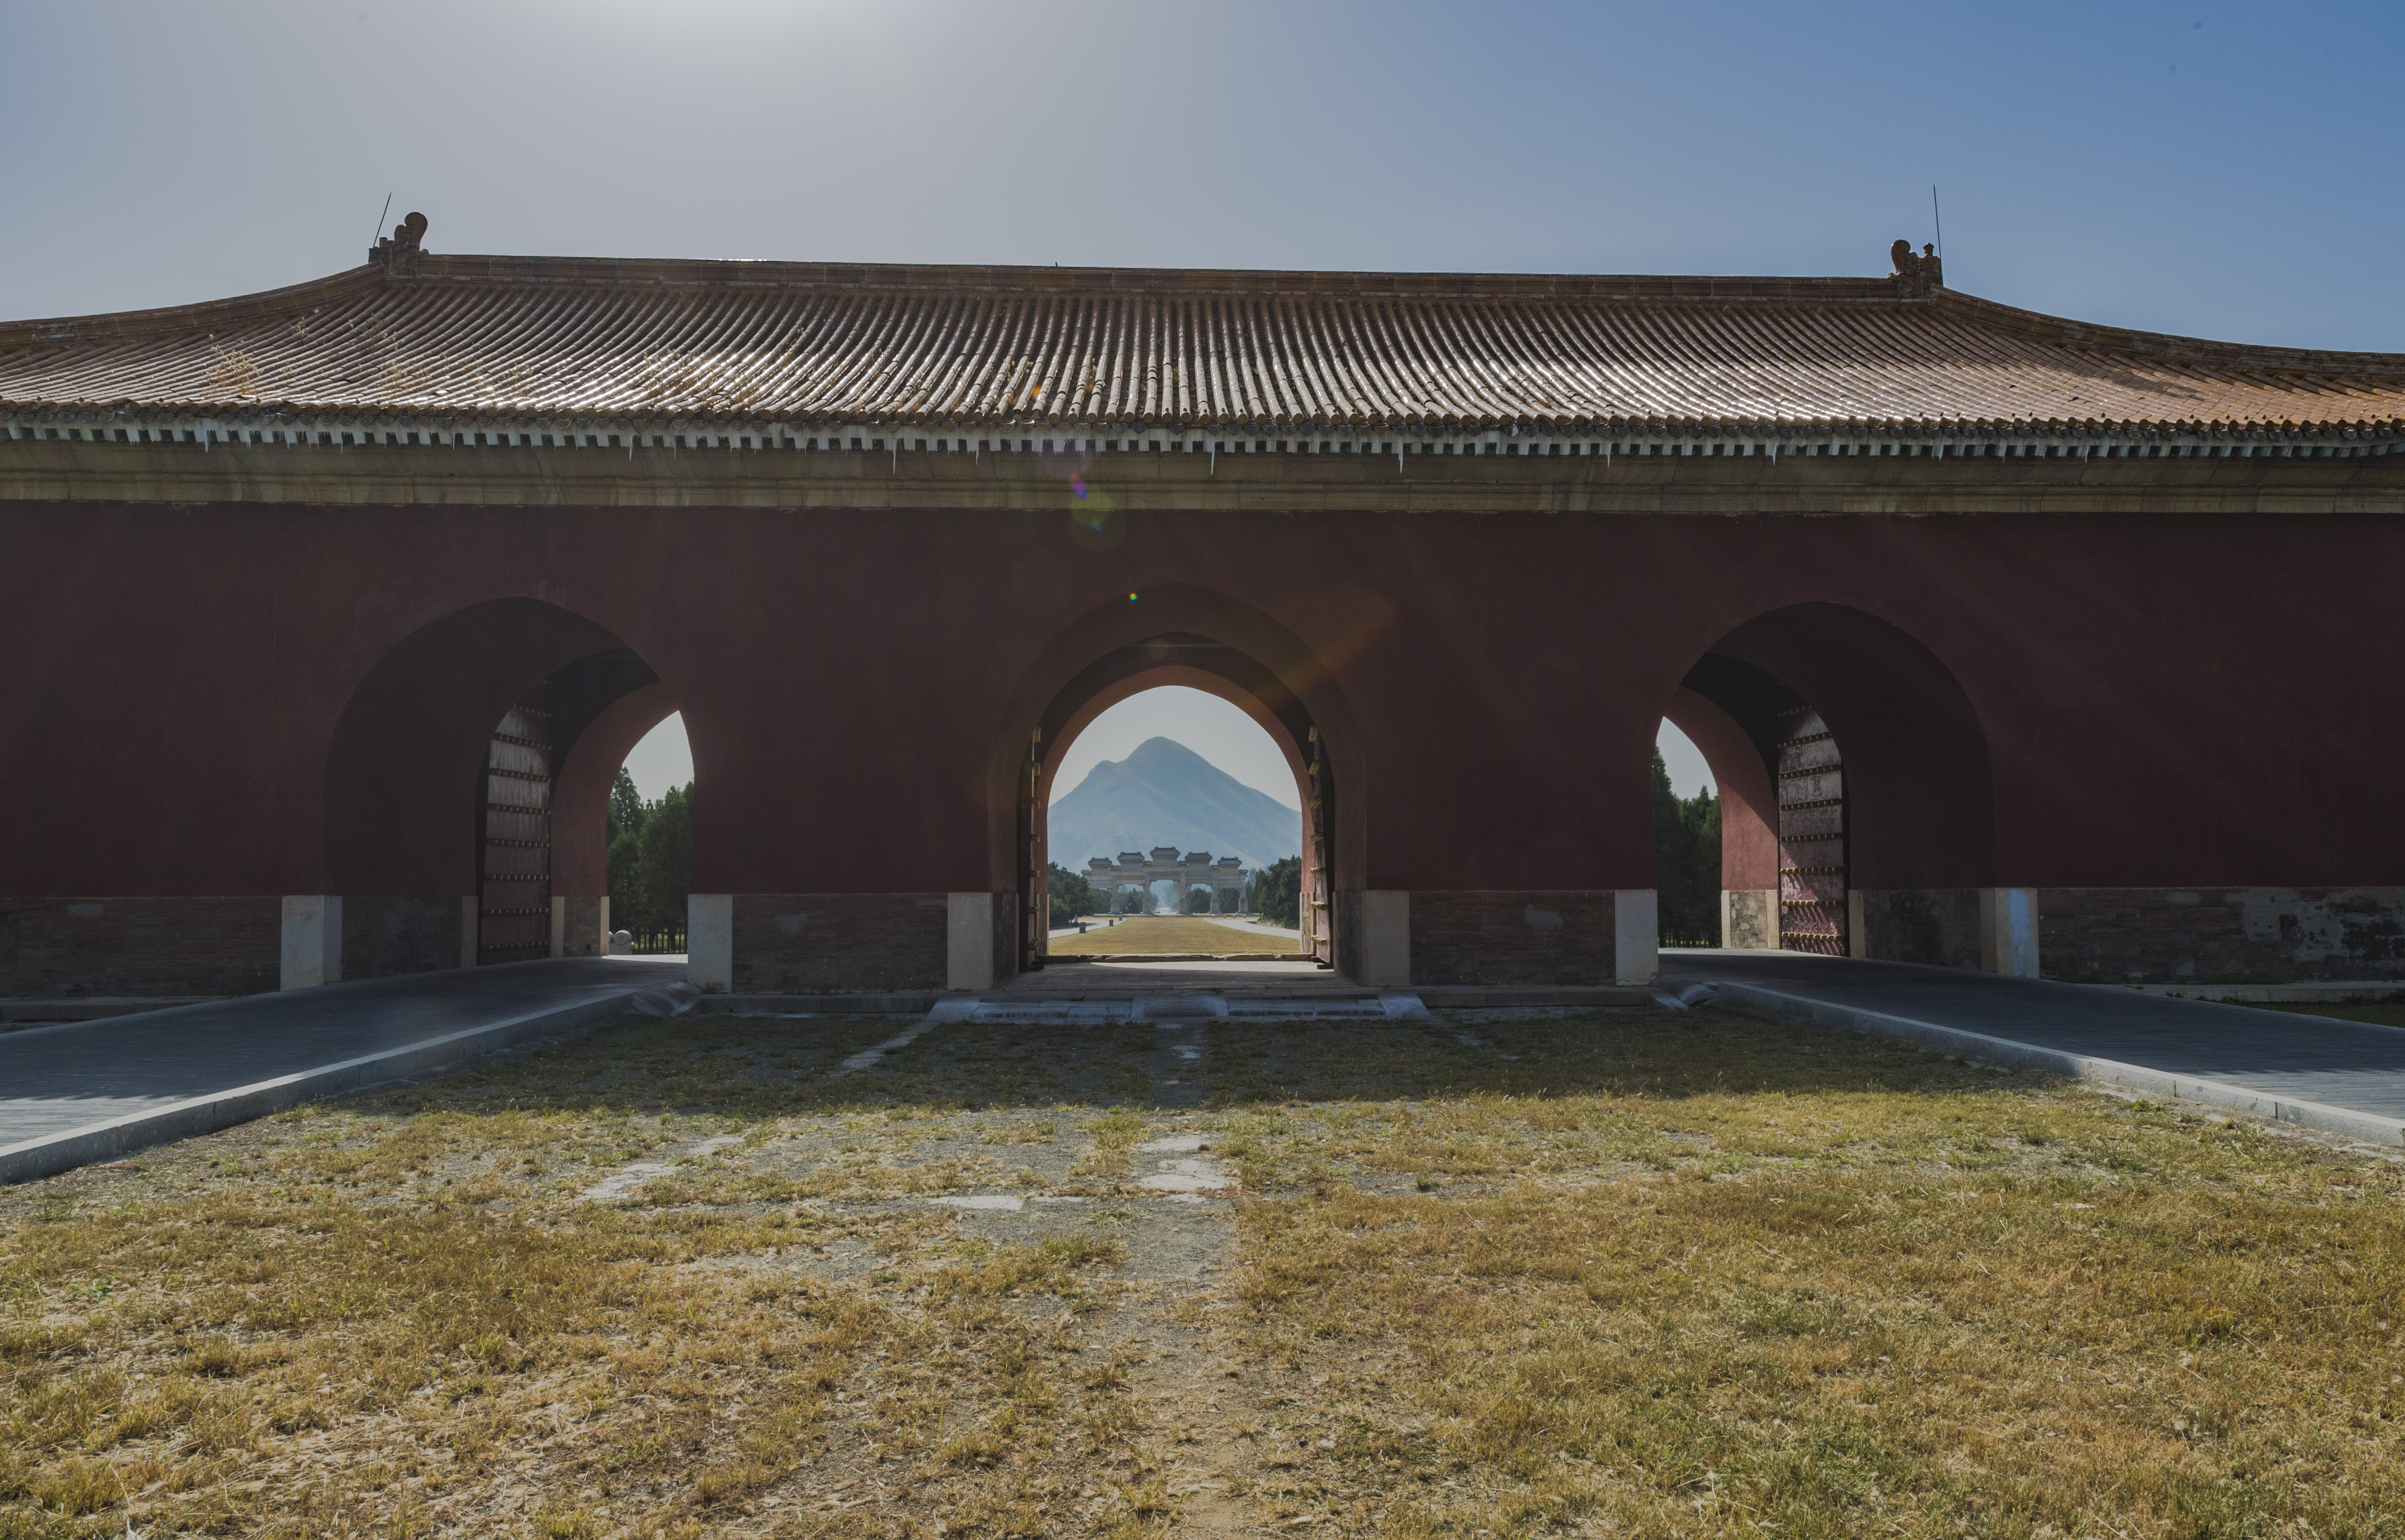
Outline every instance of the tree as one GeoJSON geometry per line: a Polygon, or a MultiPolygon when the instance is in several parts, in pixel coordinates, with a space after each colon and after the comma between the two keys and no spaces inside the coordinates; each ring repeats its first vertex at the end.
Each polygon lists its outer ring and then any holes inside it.
{"type": "Polygon", "coordinates": [[[623,833],[640,833],[647,808],[628,773],[622,765],[617,773],[608,803],[606,820],[606,839],[613,842],[623,833]]]}
{"type": "Polygon", "coordinates": [[[1188,915],[1207,915],[1213,911],[1213,889],[1203,885],[1195,885],[1186,889],[1184,910],[1188,915]]]}
{"type": "Polygon", "coordinates": [[[1710,790],[1699,790],[1694,798],[1680,799],[1672,788],[1658,748],[1653,754],[1652,771],[1658,925],[1664,945],[1712,946],[1719,945],[1721,837],[1719,799],[1710,790]]]}
{"type": "Polygon", "coordinates": [[[1049,923],[1052,928],[1062,928],[1074,923],[1078,917],[1096,912],[1097,898],[1086,875],[1069,871],[1056,862],[1049,864],[1048,881],[1050,913],[1049,923]]]}
{"type": "Polygon", "coordinates": [[[654,931],[674,931],[683,929],[691,880],[691,785],[672,789],[647,809],[639,839],[634,882],[645,924],[654,931]]]}
{"type": "Polygon", "coordinates": [[[1261,919],[1273,925],[1300,929],[1301,897],[1301,859],[1297,856],[1286,858],[1260,870],[1256,880],[1256,905],[1261,919]]]}

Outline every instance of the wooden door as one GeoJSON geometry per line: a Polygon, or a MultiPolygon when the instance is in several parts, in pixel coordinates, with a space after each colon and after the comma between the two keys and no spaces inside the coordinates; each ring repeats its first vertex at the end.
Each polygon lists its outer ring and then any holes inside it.
{"type": "Polygon", "coordinates": [[[551,941],[551,817],[555,754],[551,713],[524,701],[505,714],[490,740],[484,781],[478,959],[481,965],[549,957],[551,941]]]}
{"type": "Polygon", "coordinates": [[[1044,968],[1048,949],[1049,915],[1048,891],[1048,861],[1043,781],[1042,729],[1033,730],[1024,766],[1019,778],[1018,843],[1021,853],[1019,898],[1022,911],[1020,921],[1021,972],[1044,968]]]}
{"type": "Polygon", "coordinates": [[[1818,712],[1807,707],[1781,714],[1777,747],[1778,755],[1780,947],[1784,949],[1832,956],[1848,956],[1848,889],[1845,777],[1839,748],[1818,712]]]}

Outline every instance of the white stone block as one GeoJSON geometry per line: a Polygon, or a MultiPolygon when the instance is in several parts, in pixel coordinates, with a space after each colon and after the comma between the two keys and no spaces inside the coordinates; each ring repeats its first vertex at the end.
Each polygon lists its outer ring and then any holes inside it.
{"type": "Polygon", "coordinates": [[[733,894],[689,894],[687,937],[688,982],[706,992],[727,992],[733,988],[733,894]]]}
{"type": "Polygon", "coordinates": [[[1615,982],[1624,986],[1651,985],[1658,973],[1659,928],[1657,889],[1615,890],[1615,982]]]}
{"type": "Polygon", "coordinates": [[[341,979],[342,897],[335,895],[285,895],[281,902],[280,988],[288,990],[311,987],[337,982],[341,979]]]}
{"type": "Polygon", "coordinates": [[[948,926],[947,988],[977,991],[994,987],[994,895],[990,892],[954,892],[947,895],[948,926]]]}
{"type": "Polygon", "coordinates": [[[1410,923],[1410,893],[1405,890],[1365,890],[1357,895],[1360,905],[1362,955],[1358,983],[1374,987],[1397,987],[1408,986],[1411,982],[1410,923]]]}
{"type": "Polygon", "coordinates": [[[2014,977],[2040,978],[2037,891],[2032,888],[1979,889],[1981,970],[2014,977]]]}

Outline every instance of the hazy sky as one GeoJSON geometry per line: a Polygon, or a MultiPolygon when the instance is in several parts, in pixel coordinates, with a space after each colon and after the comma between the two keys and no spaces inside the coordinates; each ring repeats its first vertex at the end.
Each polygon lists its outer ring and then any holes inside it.
{"type": "MultiPolygon", "coordinates": [[[[1289,767],[1267,734],[1243,711],[1216,696],[1181,686],[1144,692],[1103,712],[1073,744],[1051,790],[1053,800],[1076,788],[1097,763],[1122,759],[1146,738],[1168,736],[1193,749],[1230,776],[1289,806],[1298,806],[1298,790],[1289,767]]],[[[670,716],[629,752],[626,767],[643,796],[655,799],[669,788],[694,780],[690,751],[680,716],[670,716]]],[[[1659,742],[1675,789],[1684,796],[1713,782],[1700,752],[1675,728],[1664,722],[1659,742]]]]}
{"type": "Polygon", "coordinates": [[[1071,744],[1054,778],[1049,800],[1054,801],[1075,790],[1099,762],[1122,760],[1138,746],[1153,736],[1167,736],[1193,749],[1229,776],[1298,812],[1301,802],[1293,771],[1267,732],[1242,709],[1214,694],[1184,687],[1163,687],[1144,692],[1103,711],[1071,744]]]}
{"type": "Polygon", "coordinates": [[[1941,185],[1948,283],[2005,303],[2112,324],[2277,344],[2405,352],[2405,211],[2394,151],[2405,5],[2303,3],[1730,4],[953,4],[889,0],[476,3],[0,4],[0,315],[27,318],[191,301],[290,284],[358,264],[378,227],[421,209],[435,251],[938,261],[1718,273],[1878,274],[1891,240],[1931,238],[1930,184],[1941,185]]]}

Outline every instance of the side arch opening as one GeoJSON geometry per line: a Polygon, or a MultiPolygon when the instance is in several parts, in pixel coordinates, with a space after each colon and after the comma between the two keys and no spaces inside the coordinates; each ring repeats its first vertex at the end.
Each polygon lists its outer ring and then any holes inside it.
{"type": "Polygon", "coordinates": [[[1969,967],[1994,966],[1992,779],[1986,736],[1966,693],[1936,655],[1899,628],[1853,608],[1813,602],[1772,611],[1731,631],[1696,662],[1664,712],[1704,755],[1720,790],[1722,945],[1969,967]]]}
{"type": "Polygon", "coordinates": [[[320,976],[287,982],[319,982],[608,951],[605,818],[611,786],[628,749],[676,707],[650,665],[606,628],[556,606],[523,598],[489,601],[432,621],[398,643],[362,679],[336,726],[327,763],[323,805],[328,904],[320,976]]]}

